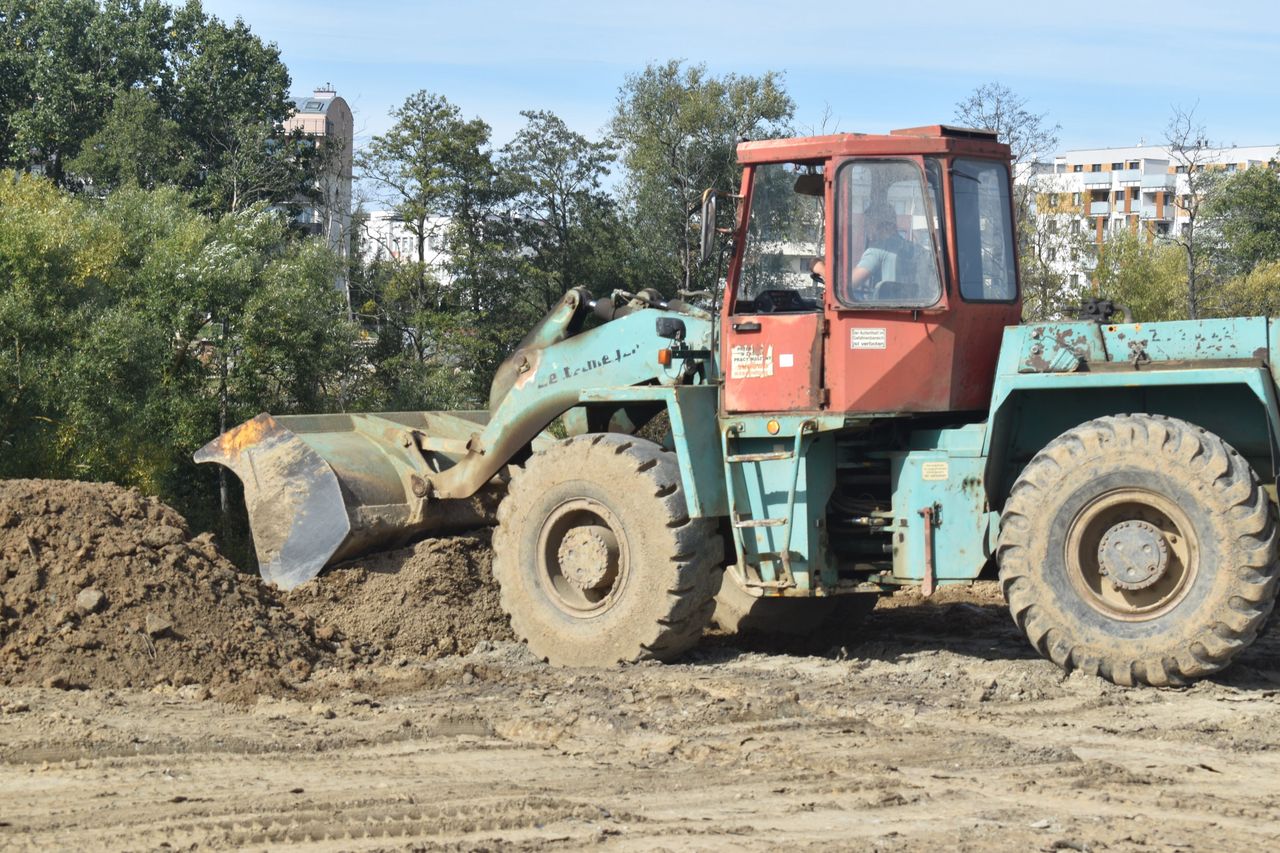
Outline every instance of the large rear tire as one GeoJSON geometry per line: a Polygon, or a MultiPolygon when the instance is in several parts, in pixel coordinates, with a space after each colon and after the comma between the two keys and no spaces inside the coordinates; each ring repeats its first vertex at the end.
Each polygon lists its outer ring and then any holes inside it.
{"type": "Polygon", "coordinates": [[[517,634],[538,657],[561,666],[601,666],[646,659],[671,660],[695,645],[710,619],[724,549],[713,521],[689,518],[675,456],[649,441],[619,434],[596,434],[569,439],[531,457],[522,470],[516,471],[498,513],[498,527],[494,536],[494,574],[501,588],[501,604],[517,634]]]}
{"type": "Polygon", "coordinates": [[[1002,515],[998,551],[1001,584],[1013,618],[1039,652],[1066,669],[1081,669],[1121,684],[1180,685],[1220,670],[1253,641],[1274,605],[1278,574],[1275,511],[1251,466],[1220,437],[1181,420],[1155,415],[1134,414],[1103,417],[1065,432],[1036,455],[1015,482],[1002,515]]]}

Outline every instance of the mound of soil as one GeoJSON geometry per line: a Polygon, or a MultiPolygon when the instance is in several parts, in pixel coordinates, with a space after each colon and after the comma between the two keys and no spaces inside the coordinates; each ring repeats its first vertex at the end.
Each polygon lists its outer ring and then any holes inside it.
{"type": "Polygon", "coordinates": [[[498,603],[498,589],[492,575],[488,530],[471,534],[429,539],[400,550],[378,554],[337,567],[286,594],[287,605],[308,614],[315,621],[319,638],[348,641],[356,652],[366,656],[423,656],[431,659],[470,651],[481,642],[514,639],[507,620],[498,603]]]}
{"type": "Polygon", "coordinates": [[[311,636],[305,615],[287,611],[275,590],[240,572],[218,553],[209,534],[192,537],[183,517],[163,503],[115,485],[66,481],[0,480],[0,684],[42,685],[69,688],[145,687],[199,683],[223,694],[232,684],[258,692],[278,692],[289,682],[303,679],[328,652],[311,636]]]}

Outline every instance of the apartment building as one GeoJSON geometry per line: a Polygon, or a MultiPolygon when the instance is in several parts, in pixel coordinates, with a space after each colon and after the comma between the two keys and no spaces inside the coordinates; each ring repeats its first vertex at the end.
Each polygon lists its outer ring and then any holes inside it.
{"type": "MultiPolygon", "coordinates": [[[[327,83],[308,96],[294,96],[294,113],[284,122],[285,131],[299,130],[325,144],[321,171],[317,179],[316,198],[303,203],[294,220],[313,234],[324,235],[335,252],[345,258],[349,252],[352,217],[352,179],[354,128],[353,114],[345,100],[327,83]]],[[[346,289],[345,275],[341,275],[335,285],[342,290],[346,289]]]]}
{"type": "Polygon", "coordinates": [[[1033,210],[1038,219],[1040,248],[1058,271],[1075,277],[1089,274],[1095,252],[1081,251],[1082,246],[1100,247],[1108,235],[1127,229],[1152,241],[1174,235],[1187,226],[1189,201],[1188,162],[1193,155],[1196,167],[1228,172],[1271,165],[1280,154],[1277,146],[1228,147],[1181,153],[1156,144],[1126,147],[1070,150],[1055,158],[1052,163],[1037,163],[1021,171],[1017,180],[1028,182],[1033,189],[1033,210]]]}
{"type": "MultiPolygon", "coordinates": [[[[388,261],[416,261],[418,253],[417,236],[400,215],[394,210],[379,210],[368,213],[362,224],[360,250],[362,259],[367,263],[379,260],[388,261]]],[[[447,248],[447,232],[450,221],[448,217],[432,216],[424,222],[423,260],[431,272],[441,281],[448,281],[448,265],[451,258],[447,248]]]]}

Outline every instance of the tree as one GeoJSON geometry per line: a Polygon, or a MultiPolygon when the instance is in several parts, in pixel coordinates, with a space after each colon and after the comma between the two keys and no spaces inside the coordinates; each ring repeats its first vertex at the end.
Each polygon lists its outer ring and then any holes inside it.
{"type": "Polygon", "coordinates": [[[171,501],[199,527],[221,524],[214,511],[217,473],[195,467],[189,454],[220,430],[265,409],[278,413],[331,410],[348,401],[367,373],[352,342],[357,330],[346,321],[340,294],[331,286],[338,261],[321,240],[294,240],[282,215],[259,205],[215,220],[194,210],[188,196],[171,186],[151,192],[128,186],[100,201],[71,195],[43,178],[3,171],[0,175],[0,448],[0,475],[108,479],[136,486],[171,501]]]}
{"type": "Polygon", "coordinates": [[[469,122],[463,119],[460,110],[441,95],[420,89],[390,114],[396,122],[386,133],[375,137],[357,157],[356,164],[364,179],[374,186],[378,200],[392,207],[415,239],[415,261],[424,265],[435,259],[427,253],[433,236],[439,236],[446,223],[441,220],[452,206],[464,173],[469,171],[466,161],[473,160],[479,151],[478,140],[488,141],[489,127],[478,119],[469,122]]]}
{"type": "Polygon", "coordinates": [[[616,278],[618,225],[615,204],[600,184],[616,157],[609,142],[594,142],[568,128],[562,120],[550,112],[524,111],[526,124],[502,151],[502,168],[514,194],[513,209],[518,217],[518,239],[529,255],[521,266],[521,296],[538,314],[548,312],[568,289],[582,284],[603,295],[616,278]]]}
{"type": "Polygon", "coordinates": [[[1185,180],[1184,190],[1175,201],[1175,209],[1181,212],[1185,222],[1165,239],[1182,250],[1184,261],[1187,318],[1196,319],[1200,316],[1200,304],[1209,262],[1214,251],[1213,234],[1201,219],[1219,177],[1210,167],[1213,146],[1207,141],[1204,127],[1195,120],[1195,106],[1189,109],[1175,106],[1165,130],[1165,141],[1176,170],[1185,180]]]}
{"type": "MultiPolygon", "coordinates": [[[[284,148],[280,126],[293,108],[288,99],[289,76],[274,45],[264,44],[241,20],[229,25],[204,13],[197,0],[176,8],[162,2],[74,0],[0,0],[0,165],[40,170],[65,186],[75,186],[84,178],[113,185],[132,176],[145,185],[171,181],[195,192],[201,206],[212,213],[228,210],[247,197],[227,188],[242,181],[247,162],[272,156],[284,148]]],[[[278,203],[290,199],[298,188],[293,173],[277,174],[283,179],[258,194],[278,203]]]]}
{"type": "Polygon", "coordinates": [[[956,105],[955,119],[970,127],[990,129],[996,132],[998,138],[1010,146],[1012,160],[1016,167],[1029,166],[1052,154],[1058,143],[1059,124],[1049,124],[1047,114],[1037,114],[1028,110],[1028,101],[998,81],[978,86],[967,98],[956,105]]]}
{"type": "Polygon", "coordinates": [[[786,135],[795,105],[784,89],[782,75],[771,71],[759,77],[729,74],[719,78],[708,73],[705,65],[688,65],[672,59],[627,77],[620,91],[611,128],[621,152],[626,175],[622,191],[625,207],[634,231],[635,260],[656,277],[645,285],[690,290],[710,285],[710,272],[697,268],[697,241],[690,227],[690,216],[698,210],[704,188],[737,189],[736,145],[743,139],[786,135]]]}
{"type": "Polygon", "coordinates": [[[1280,316],[1280,260],[1262,260],[1248,272],[1230,277],[1214,290],[1212,304],[1206,314],[1225,317],[1254,316],[1280,316]]]}
{"type": "Polygon", "coordinates": [[[1077,270],[1084,269],[1095,252],[1089,229],[1082,227],[1084,220],[1080,206],[1070,201],[1071,195],[1063,187],[1057,176],[1045,174],[1037,177],[1028,212],[1020,224],[1023,241],[1019,257],[1020,275],[1023,294],[1023,317],[1028,320],[1052,320],[1072,317],[1088,292],[1088,281],[1077,270]]]}
{"type": "Polygon", "coordinates": [[[85,140],[76,156],[66,164],[70,172],[86,179],[98,191],[108,191],[128,184],[150,189],[165,183],[182,184],[189,182],[192,165],[184,155],[184,142],[178,124],[163,114],[153,94],[142,89],[132,89],[118,95],[97,131],[85,140]]]}
{"type": "Polygon", "coordinates": [[[1180,250],[1167,244],[1149,241],[1146,236],[1126,229],[1110,236],[1101,248],[1096,272],[1099,295],[1128,306],[1139,322],[1186,319],[1186,306],[1181,285],[1183,270],[1180,250]]]}
{"type": "Polygon", "coordinates": [[[1280,260],[1280,176],[1273,161],[1271,168],[1249,168],[1231,174],[1217,184],[1203,207],[1205,216],[1221,239],[1215,264],[1224,275],[1248,277],[1259,264],[1280,260]]]}
{"type": "Polygon", "coordinates": [[[387,399],[399,404],[475,406],[482,402],[488,376],[525,325],[514,320],[512,305],[518,301],[517,262],[509,208],[511,190],[494,161],[489,144],[490,127],[479,119],[464,120],[459,109],[444,97],[424,90],[413,94],[392,114],[396,121],[388,132],[373,139],[357,161],[363,176],[377,188],[382,200],[392,206],[416,241],[413,263],[382,264],[367,280],[371,290],[359,310],[371,316],[380,341],[375,351],[386,369],[379,372],[387,399]],[[449,381],[435,381],[441,374],[450,376],[449,381]]]}
{"type": "Polygon", "coordinates": [[[1061,312],[1063,306],[1079,295],[1046,259],[1046,252],[1059,250],[1046,230],[1059,220],[1037,216],[1036,194],[1051,194],[1053,189],[1041,187],[1035,179],[1036,165],[1050,155],[1058,143],[1059,124],[1050,124],[1046,114],[1037,114],[1028,109],[1028,101],[998,81],[978,86],[967,98],[956,105],[955,120],[961,124],[995,131],[998,139],[1010,146],[1012,162],[1013,194],[1020,259],[1020,273],[1025,286],[1034,298],[1030,301],[1028,317],[1049,317],[1061,312]]]}

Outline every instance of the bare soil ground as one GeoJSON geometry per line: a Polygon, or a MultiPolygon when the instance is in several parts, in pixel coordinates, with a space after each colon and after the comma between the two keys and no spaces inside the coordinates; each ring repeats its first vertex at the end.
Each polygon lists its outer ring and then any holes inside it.
{"type": "MultiPolygon", "coordinates": [[[[162,667],[165,650],[182,650],[180,624],[151,638],[156,655],[123,642],[111,648],[133,687],[118,686],[104,656],[75,683],[51,688],[21,674],[54,653],[76,660],[60,643],[88,621],[81,616],[59,641],[60,620],[40,643],[0,666],[0,849],[543,850],[597,846],[607,849],[1265,850],[1280,845],[1280,632],[1272,629],[1225,674],[1185,690],[1125,689],[1079,674],[1069,676],[1035,655],[1011,623],[993,584],[943,590],[928,603],[908,592],[881,602],[857,641],[804,655],[712,635],[682,663],[572,672],[541,665],[492,625],[483,536],[434,541],[324,576],[312,591],[283,596],[239,578],[298,646],[280,659],[305,658],[310,666],[257,692],[253,665],[214,685],[162,667]],[[440,585],[436,575],[453,566],[472,592],[465,600],[440,585]],[[465,634],[468,643],[447,649],[423,624],[465,634]],[[368,604],[350,602],[364,588],[368,604]]],[[[20,643],[45,607],[24,540],[0,561],[4,643],[20,643]]],[[[102,605],[92,613],[129,633],[131,616],[102,605]]],[[[221,672],[223,646],[208,644],[206,672],[221,672]]],[[[139,608],[169,601],[153,588],[139,608]]],[[[93,573],[110,601],[109,571],[93,573]]],[[[238,654],[241,634],[224,644],[238,654]]]]}

